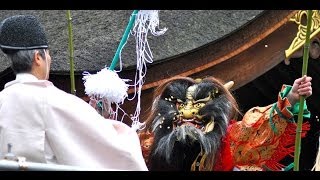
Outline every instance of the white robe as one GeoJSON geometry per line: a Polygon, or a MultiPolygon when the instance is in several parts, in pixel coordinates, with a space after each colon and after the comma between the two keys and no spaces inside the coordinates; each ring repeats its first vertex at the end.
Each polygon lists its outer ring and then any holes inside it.
{"type": "Polygon", "coordinates": [[[7,152],[7,144],[12,143],[12,152],[17,156],[21,156],[26,157],[27,162],[51,163],[101,169],[112,170],[131,170],[138,171],[143,170],[148,170],[142,155],[139,139],[137,133],[127,125],[118,121],[106,119],[99,115],[94,108],[80,98],[56,88],[50,81],[42,80],[38,80],[34,75],[22,73],[17,75],[16,80],[7,83],[4,90],[0,94],[0,159],[2,159],[7,152]]]}

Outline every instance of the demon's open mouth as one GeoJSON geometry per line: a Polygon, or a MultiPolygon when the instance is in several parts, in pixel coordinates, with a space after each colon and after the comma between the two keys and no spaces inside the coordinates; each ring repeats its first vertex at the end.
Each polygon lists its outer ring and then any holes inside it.
{"type": "Polygon", "coordinates": [[[180,117],[175,121],[173,122],[174,126],[188,125],[193,126],[199,129],[202,129],[200,128],[204,127],[204,123],[196,118],[190,119],[185,119],[181,117],[180,117]]]}
{"type": "Polygon", "coordinates": [[[173,122],[173,129],[175,129],[175,128],[183,125],[186,126],[192,126],[196,128],[201,130],[202,132],[206,133],[212,131],[214,127],[214,122],[215,121],[211,120],[204,122],[203,120],[196,117],[195,117],[191,119],[185,119],[181,116],[180,116],[174,121],[173,122]]]}

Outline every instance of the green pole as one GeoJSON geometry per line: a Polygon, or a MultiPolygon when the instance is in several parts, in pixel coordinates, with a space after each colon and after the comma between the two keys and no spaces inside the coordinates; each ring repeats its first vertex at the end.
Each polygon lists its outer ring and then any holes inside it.
{"type": "Polygon", "coordinates": [[[134,10],[132,14],[131,15],[129,22],[125,30],[124,35],[123,35],[119,45],[114,56],[111,64],[109,68],[110,70],[114,70],[115,67],[119,60],[119,56],[121,49],[126,41],[128,37],[130,31],[135,21],[136,15],[138,12],[138,10],[134,10]]]}
{"type": "Polygon", "coordinates": [[[73,41],[72,25],[72,21],[71,14],[70,10],[67,10],[68,29],[69,35],[69,45],[68,43],[69,49],[70,66],[70,73],[71,89],[71,93],[75,95],[76,94],[75,85],[74,68],[74,58],[73,41]]]}
{"type": "MultiPolygon", "coordinates": [[[[301,139],[302,127],[303,115],[304,103],[305,97],[301,96],[300,97],[299,105],[299,110],[297,126],[296,131],[295,147],[294,160],[294,171],[299,171],[299,165],[300,153],[301,139]]],[[[307,73],[308,61],[309,57],[310,37],[310,32],[312,20],[312,10],[308,10],[307,13],[307,25],[306,38],[304,46],[303,63],[302,72],[302,76],[306,75],[307,73]]]]}

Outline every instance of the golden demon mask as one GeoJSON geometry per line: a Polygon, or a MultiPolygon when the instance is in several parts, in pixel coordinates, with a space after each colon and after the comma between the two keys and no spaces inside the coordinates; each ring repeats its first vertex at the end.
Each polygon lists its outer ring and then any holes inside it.
{"type": "Polygon", "coordinates": [[[156,90],[157,97],[152,108],[152,112],[147,121],[147,129],[151,131],[154,135],[154,139],[151,153],[149,161],[151,165],[150,169],[190,170],[191,166],[200,155],[212,161],[220,146],[221,138],[225,135],[229,121],[235,115],[235,101],[228,90],[233,85],[233,81],[224,85],[214,78],[207,78],[200,81],[189,78],[177,78],[167,82],[156,90]]]}

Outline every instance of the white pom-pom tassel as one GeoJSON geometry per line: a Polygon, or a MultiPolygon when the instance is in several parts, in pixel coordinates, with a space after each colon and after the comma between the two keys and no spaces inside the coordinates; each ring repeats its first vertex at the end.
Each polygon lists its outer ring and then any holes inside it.
{"type": "Polygon", "coordinates": [[[84,77],[83,77],[85,89],[85,93],[90,97],[97,97],[101,99],[106,99],[108,102],[113,103],[123,103],[124,99],[129,95],[127,93],[128,89],[128,85],[125,83],[130,80],[127,80],[121,79],[115,71],[112,71],[106,68],[104,68],[96,74],[84,73],[84,77]]]}

